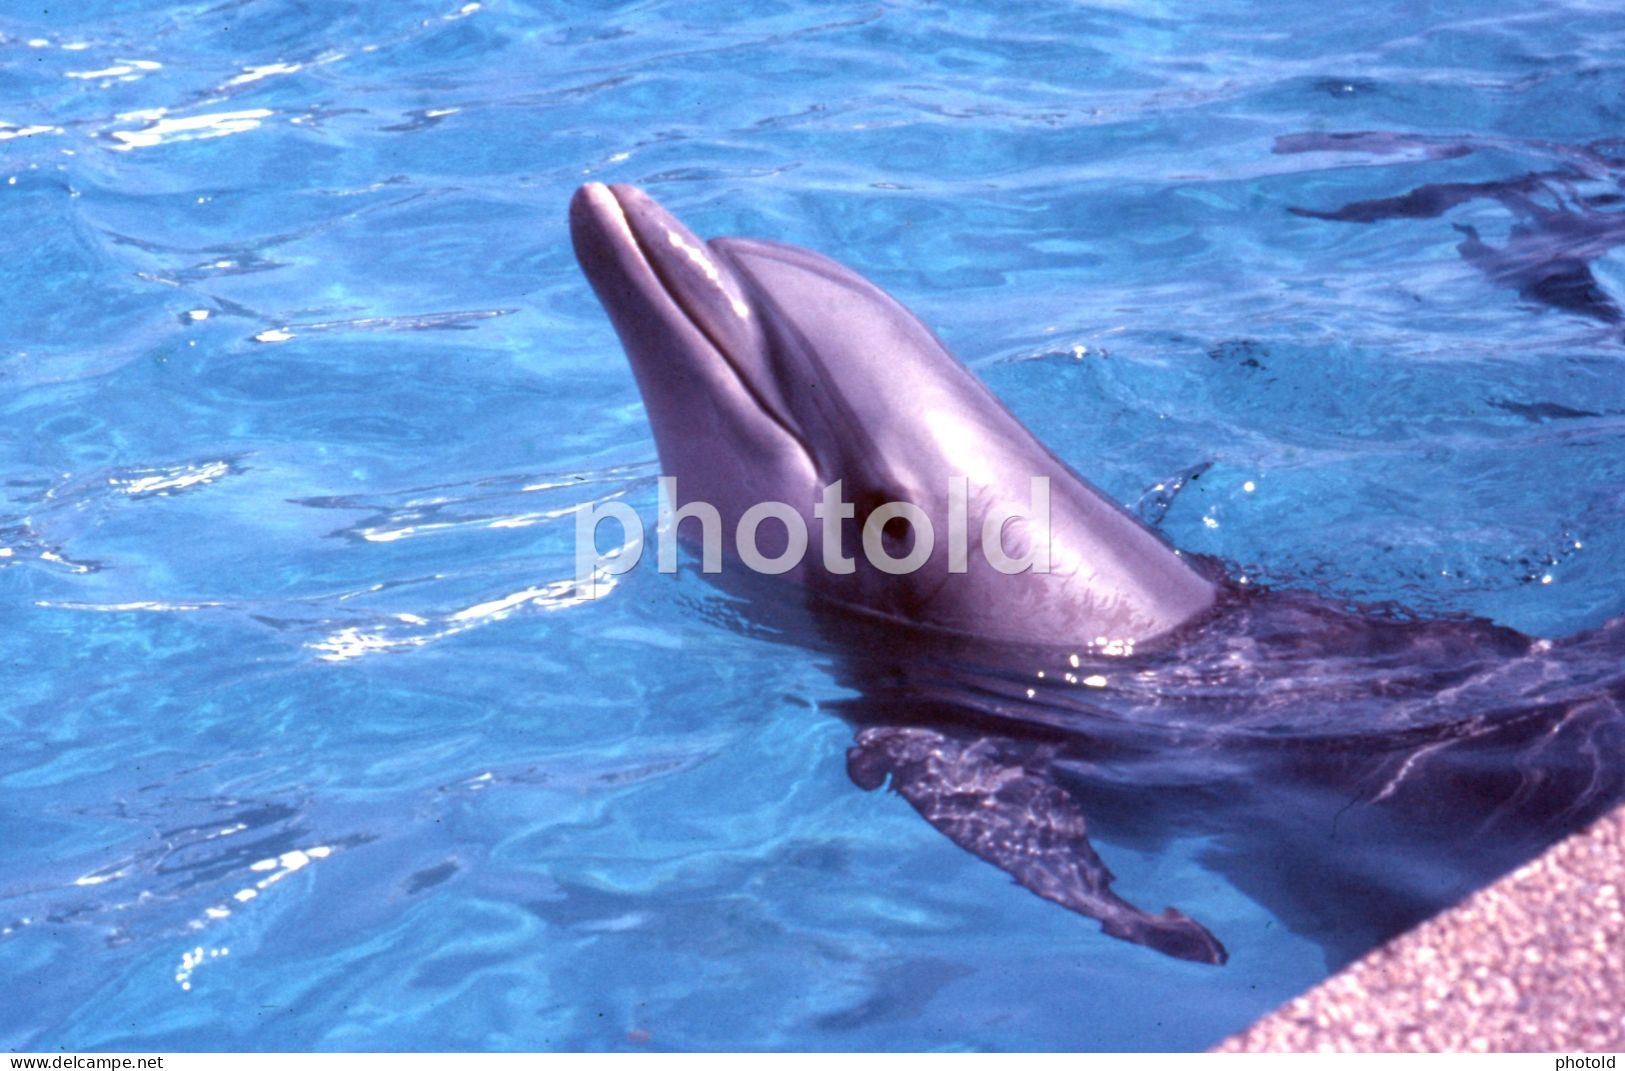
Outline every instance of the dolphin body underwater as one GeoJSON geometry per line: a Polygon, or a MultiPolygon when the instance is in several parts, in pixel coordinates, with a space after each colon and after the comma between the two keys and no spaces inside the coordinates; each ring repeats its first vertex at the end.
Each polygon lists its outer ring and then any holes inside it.
{"type": "MultiPolygon", "coordinates": [[[[751,580],[750,612],[772,619],[794,606],[788,640],[828,654],[836,679],[857,693],[836,711],[855,728],[847,772],[865,790],[888,783],[939,831],[1039,895],[1101,923],[1103,932],[1189,961],[1224,963],[1227,950],[1202,924],[1173,908],[1153,914],[1120,897],[1091,837],[1151,851],[1178,839],[1198,840],[1201,861],[1340,963],[1434,913],[1584,825],[1625,796],[1625,617],[1561,641],[1537,640],[1477,618],[1432,620],[1232,582],[1217,564],[1180,554],[1055,457],[899,302],[835,261],[798,247],[737,237],[703,241],[638,188],[589,184],[576,193],[569,212],[576,255],[624,344],[648,411],[663,469],[683,504],[710,502],[729,533],[757,502],[784,501],[803,513],[811,542],[799,565],[774,581],[751,580]],[[816,502],[836,480],[853,514],[831,530],[851,550],[870,514],[886,502],[914,503],[941,532],[950,515],[949,475],[968,480],[968,568],[955,572],[940,539],[914,572],[886,572],[856,553],[849,572],[829,568],[816,502]],[[1050,479],[1049,572],[994,570],[976,554],[986,514],[1026,503],[1033,476],[1050,479]]],[[[1044,536],[1019,518],[1002,527],[1002,549],[1013,555],[1044,536]]],[[[909,555],[920,532],[888,522],[880,531],[893,559],[909,555]]]]}
{"type": "Polygon", "coordinates": [[[1497,180],[1428,183],[1396,196],[1351,202],[1331,211],[1294,206],[1290,212],[1306,218],[1364,224],[1401,219],[1418,220],[1440,218],[1456,207],[1478,201],[1497,201],[1513,218],[1503,245],[1491,245],[1469,224],[1452,224],[1463,237],[1456,250],[1495,284],[1516,291],[1525,301],[1611,325],[1625,323],[1625,312],[1594,274],[1593,265],[1625,242],[1625,215],[1618,208],[1625,200],[1625,157],[1617,140],[1575,146],[1541,143],[1503,145],[1487,140],[1433,138],[1421,135],[1365,131],[1346,133],[1303,133],[1278,137],[1273,150],[1280,155],[1307,152],[1418,156],[1428,160],[1455,159],[1484,150],[1520,150],[1556,159],[1557,166],[1497,180]]]}

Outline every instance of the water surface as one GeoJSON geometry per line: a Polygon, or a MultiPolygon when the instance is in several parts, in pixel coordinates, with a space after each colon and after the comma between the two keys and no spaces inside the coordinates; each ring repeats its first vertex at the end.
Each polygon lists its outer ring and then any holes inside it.
{"type": "Polygon", "coordinates": [[[1,1038],[9,1049],[1202,1048],[1325,975],[1326,955],[1199,862],[1199,842],[1153,853],[1104,844],[1124,895],[1197,912],[1234,953],[1222,970],[1162,959],[1026,893],[931,830],[896,796],[857,792],[843,770],[850,730],[823,710],[845,696],[817,655],[755,638],[701,583],[639,571],[594,600],[573,583],[572,508],[615,497],[653,513],[655,453],[629,369],[570,255],[563,209],[587,179],[644,184],[701,234],[750,233],[831,252],[914,307],[1060,455],[1189,550],[1218,555],[1249,580],[1567,635],[1625,611],[1625,379],[1620,325],[1597,311],[1625,293],[1617,229],[1625,28],[1605,6],[1443,4],[1351,18],[1318,5],[908,4],[237,3],[85,3],[0,17],[0,319],[0,843],[1,1038]],[[1600,303],[1557,300],[1514,270],[1554,252],[1580,246],[1600,303]],[[1326,214],[1447,184],[1484,187],[1439,212],[1326,214]]]}

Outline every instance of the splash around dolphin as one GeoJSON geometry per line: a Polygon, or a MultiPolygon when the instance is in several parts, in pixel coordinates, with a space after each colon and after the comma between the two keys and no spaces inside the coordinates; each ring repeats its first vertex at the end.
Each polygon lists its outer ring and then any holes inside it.
{"type": "MultiPolygon", "coordinates": [[[[1480,620],[1417,621],[1407,616],[1351,610],[1304,594],[1259,592],[1230,583],[1218,568],[1179,553],[1054,456],[899,302],[849,269],[806,249],[748,238],[701,239],[638,188],[589,184],[570,203],[576,256],[621,338],[645,402],[665,474],[675,478],[680,506],[708,502],[730,530],[759,502],[780,502],[805,515],[813,543],[782,587],[756,590],[759,605],[802,597],[815,629],[796,641],[829,652],[838,679],[858,694],[838,710],[856,729],[847,772],[866,790],[888,783],[938,830],[1037,894],[1099,921],[1105,933],[1196,962],[1224,963],[1224,944],[1182,911],[1146,912],[1118,896],[1094,837],[1154,850],[1181,837],[1206,843],[1201,861],[1342,960],[1417,922],[1586,822],[1625,793],[1617,756],[1625,753],[1625,623],[1553,645],[1480,620]],[[833,570],[830,541],[853,547],[870,516],[889,502],[909,502],[939,528],[960,508],[1008,552],[1044,539],[1050,570],[1010,573],[976,564],[958,571],[940,546],[905,574],[859,560],[833,570]],[[1050,486],[1049,526],[977,523],[1003,510],[1038,477],[1050,486]],[[835,528],[819,522],[821,494],[836,482],[853,509],[835,528]],[[970,488],[966,502],[951,501],[949,476],[970,488]]],[[[897,556],[907,555],[922,528],[887,524],[882,531],[897,556]]]]}

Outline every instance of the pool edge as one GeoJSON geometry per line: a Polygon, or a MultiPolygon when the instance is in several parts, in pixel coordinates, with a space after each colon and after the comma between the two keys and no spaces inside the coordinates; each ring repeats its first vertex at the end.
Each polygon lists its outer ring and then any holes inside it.
{"type": "Polygon", "coordinates": [[[1211,1049],[1215,1052],[1625,1051],[1625,809],[1624,805],[1466,900],[1380,947],[1211,1049]]]}

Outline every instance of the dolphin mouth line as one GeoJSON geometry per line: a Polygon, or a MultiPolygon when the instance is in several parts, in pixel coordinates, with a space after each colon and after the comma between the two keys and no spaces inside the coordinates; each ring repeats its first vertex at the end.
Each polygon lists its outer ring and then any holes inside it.
{"type": "Polygon", "coordinates": [[[806,440],[744,370],[740,361],[684,295],[684,288],[678,284],[673,272],[683,270],[696,272],[715,285],[719,296],[742,321],[751,321],[755,311],[745,299],[732,297],[720,282],[725,271],[741,291],[745,290],[733,266],[704,240],[694,236],[699,246],[690,245],[676,232],[658,222],[639,219],[624,205],[614,186],[590,182],[582,188],[594,210],[593,217],[605,232],[617,229],[604,219],[612,208],[627,248],[649,271],[673,309],[702,336],[758,410],[778,428],[809,458],[814,457],[806,440]],[[651,232],[657,228],[673,248],[684,253],[687,264],[672,264],[672,258],[656,252],[657,239],[651,232]]]}

